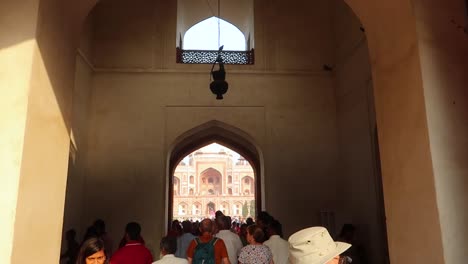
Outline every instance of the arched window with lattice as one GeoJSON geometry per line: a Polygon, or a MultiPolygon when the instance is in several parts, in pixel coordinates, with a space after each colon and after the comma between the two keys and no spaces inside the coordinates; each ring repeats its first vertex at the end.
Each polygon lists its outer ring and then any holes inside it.
{"type": "Polygon", "coordinates": [[[225,64],[254,64],[254,30],[253,7],[253,0],[234,1],[232,0],[178,0],[177,17],[177,34],[176,38],[177,62],[180,63],[203,64],[203,63],[210,64],[214,62],[218,54],[218,50],[220,46],[224,46],[221,56],[225,64]]]}

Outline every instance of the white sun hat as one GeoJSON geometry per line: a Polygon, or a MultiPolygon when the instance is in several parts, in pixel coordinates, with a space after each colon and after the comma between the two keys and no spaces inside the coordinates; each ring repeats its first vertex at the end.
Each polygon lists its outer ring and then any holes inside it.
{"type": "Polygon", "coordinates": [[[325,264],[331,260],[336,256],[342,253],[352,246],[351,244],[340,242],[336,242],[335,243],[325,227],[311,227],[298,231],[289,237],[289,241],[290,245],[289,250],[289,260],[291,264],[325,264]]]}

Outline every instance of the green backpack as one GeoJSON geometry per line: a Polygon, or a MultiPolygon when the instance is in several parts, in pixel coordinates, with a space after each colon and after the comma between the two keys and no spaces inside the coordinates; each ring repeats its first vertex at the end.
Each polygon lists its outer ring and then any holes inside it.
{"type": "Polygon", "coordinates": [[[195,264],[216,264],[215,261],[215,251],[214,247],[215,243],[219,240],[215,237],[206,243],[202,243],[199,239],[200,238],[195,238],[195,240],[196,246],[192,263],[195,264]]]}

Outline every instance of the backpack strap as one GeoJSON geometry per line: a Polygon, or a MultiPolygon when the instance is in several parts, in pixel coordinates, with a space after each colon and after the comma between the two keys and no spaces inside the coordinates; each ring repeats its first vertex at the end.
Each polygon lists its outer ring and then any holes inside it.
{"type": "Polygon", "coordinates": [[[217,237],[213,237],[213,239],[209,242],[214,246],[219,239],[217,237]]]}

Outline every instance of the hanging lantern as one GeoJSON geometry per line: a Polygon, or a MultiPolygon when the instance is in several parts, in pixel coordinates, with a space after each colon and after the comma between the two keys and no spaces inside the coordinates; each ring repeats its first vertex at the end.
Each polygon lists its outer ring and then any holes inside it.
{"type": "Polygon", "coordinates": [[[225,72],[223,60],[221,56],[221,52],[223,48],[223,46],[221,46],[218,51],[218,55],[214,63],[213,64],[211,71],[211,76],[213,81],[210,84],[210,89],[212,93],[216,95],[216,99],[218,100],[222,100],[223,99],[223,95],[227,92],[228,88],[228,84],[225,80],[226,76],[226,72],[225,72]],[[218,62],[219,69],[215,71],[214,72],[214,67],[218,62]]]}

